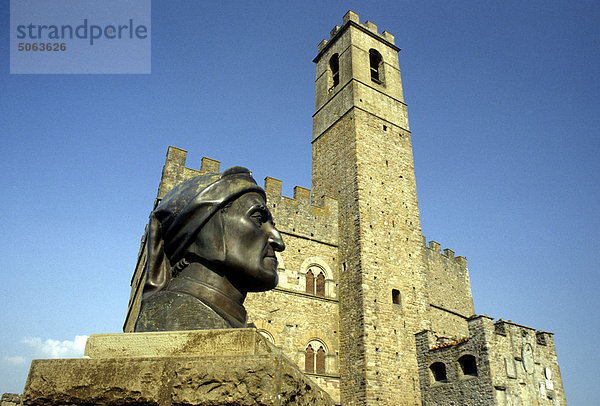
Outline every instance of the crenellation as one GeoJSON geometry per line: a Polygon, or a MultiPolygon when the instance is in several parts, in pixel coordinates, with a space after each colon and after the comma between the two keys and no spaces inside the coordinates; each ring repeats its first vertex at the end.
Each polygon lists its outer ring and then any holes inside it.
{"type": "Polygon", "coordinates": [[[220,161],[206,157],[202,157],[201,164],[200,172],[202,173],[213,172],[219,172],[220,168],[220,161]]]}
{"type": "Polygon", "coordinates": [[[441,253],[441,247],[439,243],[435,241],[431,240],[430,242],[429,240],[429,248],[433,251],[437,253],[441,253]]]}
{"type": "MultiPolygon", "coordinates": [[[[424,247],[431,251],[431,253],[435,253],[439,255],[455,262],[459,264],[463,268],[467,268],[467,259],[463,256],[455,256],[455,251],[449,248],[441,249],[441,244],[437,242],[432,240],[433,241],[429,241],[429,245],[424,247]]],[[[423,235],[423,244],[425,244],[425,238],[423,235]]]]}
{"type": "Polygon", "coordinates": [[[316,201],[311,201],[311,189],[295,186],[293,190],[294,197],[282,196],[282,181],[268,176],[265,180],[265,190],[267,194],[267,203],[272,213],[278,228],[284,235],[286,246],[288,238],[297,237],[320,242],[337,247],[338,213],[337,200],[324,196],[316,201]]]}
{"type": "Polygon", "coordinates": [[[321,52],[326,46],[328,42],[328,40],[327,39],[323,39],[318,45],[318,52],[321,52]]]}
{"type": "Polygon", "coordinates": [[[332,38],[337,34],[340,29],[340,27],[341,26],[337,25],[330,31],[330,38],[332,38]]]}
{"type": "Polygon", "coordinates": [[[318,53],[321,53],[332,40],[337,39],[336,36],[346,28],[349,24],[353,24],[358,27],[365,30],[379,38],[387,42],[393,46],[395,45],[395,40],[393,35],[386,31],[379,33],[377,25],[370,21],[365,21],[365,23],[360,23],[359,15],[349,10],[343,18],[343,22],[342,26],[336,25],[334,27],[330,32],[330,40],[323,39],[318,46],[318,53]]]}
{"type": "Polygon", "coordinates": [[[377,27],[378,26],[370,21],[366,21],[364,24],[369,30],[370,31],[376,34],[378,34],[377,27]]]}
{"type": "Polygon", "coordinates": [[[293,199],[299,204],[306,204],[306,205],[310,204],[311,196],[311,190],[300,186],[295,186],[293,189],[293,199]]]}
{"type": "Polygon", "coordinates": [[[459,265],[460,263],[461,267],[467,268],[467,262],[468,262],[466,257],[462,256],[457,256],[456,258],[455,256],[455,260],[459,265]]]}
{"type": "Polygon", "coordinates": [[[468,335],[468,328],[465,320],[474,314],[474,307],[471,292],[470,282],[466,260],[462,257],[455,257],[454,251],[446,247],[442,252],[439,243],[435,241],[430,241],[429,246],[424,248],[424,257],[427,277],[429,302],[430,306],[429,310],[432,329],[437,333],[455,337],[468,335]]]}
{"type": "Polygon", "coordinates": [[[343,24],[345,24],[349,22],[350,21],[352,21],[356,23],[359,23],[359,15],[356,13],[350,10],[348,10],[348,11],[343,17],[343,24]]]}
{"type": "Polygon", "coordinates": [[[264,189],[268,199],[272,196],[275,196],[280,197],[282,194],[282,181],[278,179],[266,176],[264,180],[264,189]]]}
{"type": "Polygon", "coordinates": [[[395,44],[395,38],[393,34],[392,34],[387,31],[383,31],[381,35],[389,42],[392,44],[395,44]]]}

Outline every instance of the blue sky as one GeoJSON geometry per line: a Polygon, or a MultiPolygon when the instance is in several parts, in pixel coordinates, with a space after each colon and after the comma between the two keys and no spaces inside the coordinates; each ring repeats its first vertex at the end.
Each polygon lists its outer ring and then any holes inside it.
{"type": "Polygon", "coordinates": [[[600,4],[594,1],[489,1],[289,2],[213,2],[153,0],[152,8],[152,75],[9,75],[9,1],[0,7],[0,83],[1,185],[0,290],[5,302],[0,319],[0,392],[22,392],[31,358],[77,355],[83,339],[76,336],[121,331],[129,296],[129,284],[141,238],[156,192],[168,145],[188,149],[188,167],[198,168],[203,155],[222,161],[222,167],[241,165],[251,168],[257,181],[269,176],[284,180],[284,194],[290,195],[294,185],[311,187],[311,141],[316,46],[350,9],[396,36],[411,130],[423,235],[468,258],[476,312],[554,332],[566,394],[570,405],[594,404],[600,360],[594,339],[600,332],[599,299],[600,184],[600,107],[600,4]]]}

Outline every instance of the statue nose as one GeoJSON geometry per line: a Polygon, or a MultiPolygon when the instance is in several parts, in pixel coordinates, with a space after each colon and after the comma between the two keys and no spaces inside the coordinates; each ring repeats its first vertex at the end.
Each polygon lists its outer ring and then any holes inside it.
{"type": "Polygon", "coordinates": [[[268,223],[268,243],[272,246],[274,250],[279,252],[285,250],[285,243],[284,243],[281,235],[277,229],[272,224],[268,223]]]}

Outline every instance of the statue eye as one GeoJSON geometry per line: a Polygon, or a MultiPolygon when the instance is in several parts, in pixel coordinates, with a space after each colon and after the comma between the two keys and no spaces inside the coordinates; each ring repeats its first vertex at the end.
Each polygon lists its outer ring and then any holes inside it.
{"type": "Polygon", "coordinates": [[[261,225],[269,220],[269,217],[265,211],[261,210],[255,210],[250,216],[255,223],[259,226],[261,226],[261,225]]]}

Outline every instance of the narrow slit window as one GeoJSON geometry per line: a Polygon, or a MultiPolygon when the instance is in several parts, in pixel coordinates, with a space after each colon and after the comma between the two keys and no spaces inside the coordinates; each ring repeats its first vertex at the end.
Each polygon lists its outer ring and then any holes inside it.
{"type": "Polygon", "coordinates": [[[399,290],[395,289],[393,289],[392,292],[392,303],[398,305],[402,304],[401,303],[401,299],[399,290]]]}
{"type": "Polygon", "coordinates": [[[337,53],[331,56],[329,63],[330,67],[332,76],[332,88],[338,85],[339,83],[339,56],[337,53]]]}

